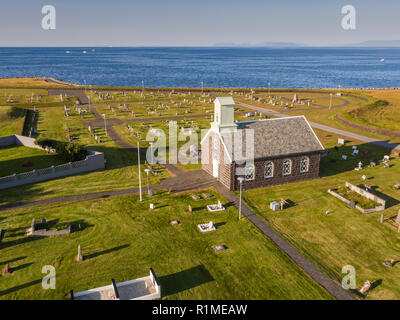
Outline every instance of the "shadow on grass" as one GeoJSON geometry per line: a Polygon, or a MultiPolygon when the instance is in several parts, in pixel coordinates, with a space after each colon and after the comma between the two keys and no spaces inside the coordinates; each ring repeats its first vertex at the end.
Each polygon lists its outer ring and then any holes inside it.
{"type": "MultiPolygon", "coordinates": [[[[377,287],[382,284],[382,279],[379,279],[371,283],[371,286],[369,290],[368,290],[369,292],[376,288],[377,287]]],[[[367,294],[363,294],[357,289],[350,289],[350,293],[351,292],[357,296],[361,298],[366,298],[367,296],[367,294]]]]}
{"type": "Polygon", "coordinates": [[[32,263],[28,263],[20,265],[16,267],[12,267],[10,268],[12,273],[13,273],[20,270],[28,267],[32,265],[34,263],[30,262],[32,263]]]}
{"type": "Polygon", "coordinates": [[[26,237],[10,241],[4,242],[3,240],[0,244],[0,249],[2,249],[12,247],[14,246],[23,244],[38,240],[42,239],[44,237],[36,236],[34,237],[26,237]]]}
{"type": "MultiPolygon", "coordinates": [[[[391,197],[377,190],[380,187],[376,186],[371,186],[371,193],[372,193],[377,196],[386,201],[386,206],[385,208],[387,209],[396,205],[400,203],[397,199],[391,197]]],[[[358,186],[362,188],[362,185],[360,185],[358,186]]]]}
{"type": "Polygon", "coordinates": [[[118,246],[116,247],[101,251],[91,254],[87,255],[83,257],[84,260],[91,259],[100,256],[104,254],[107,254],[116,251],[126,248],[130,246],[129,244],[125,244],[125,245],[118,246]]]}
{"type": "Polygon", "coordinates": [[[4,265],[8,263],[9,264],[13,262],[19,261],[24,259],[28,257],[26,256],[22,256],[8,260],[4,261],[0,261],[0,265],[4,265]]]}
{"type": "Polygon", "coordinates": [[[383,159],[384,155],[390,154],[390,149],[385,148],[378,146],[370,144],[361,144],[356,146],[359,150],[359,154],[354,156],[352,154],[353,151],[352,146],[344,146],[336,147],[328,149],[328,156],[321,158],[321,165],[320,176],[323,177],[331,176],[345,172],[352,171],[357,167],[360,160],[363,164],[363,168],[370,164],[370,162],[375,162],[377,165],[379,160],[383,159]],[[342,160],[342,155],[346,155],[348,157],[347,160],[342,160]],[[364,152],[368,153],[364,156],[364,152]]]}
{"type": "Polygon", "coordinates": [[[215,228],[217,228],[217,229],[227,224],[225,223],[227,222],[221,222],[214,224],[215,228]]]}
{"type": "Polygon", "coordinates": [[[17,286],[1,291],[0,292],[0,296],[1,296],[15,292],[28,287],[42,283],[42,279],[41,278],[18,286],[17,286]]]}
{"type": "Polygon", "coordinates": [[[203,265],[200,265],[195,267],[175,273],[170,275],[164,276],[159,278],[162,288],[162,292],[163,296],[167,296],[179,293],[180,292],[194,288],[209,282],[216,281],[209,272],[203,265]]]}

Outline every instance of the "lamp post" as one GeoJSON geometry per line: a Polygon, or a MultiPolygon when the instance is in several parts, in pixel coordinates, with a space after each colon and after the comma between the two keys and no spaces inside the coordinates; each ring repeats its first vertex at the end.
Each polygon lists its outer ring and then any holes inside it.
{"type": "Polygon", "coordinates": [[[142,97],[144,97],[144,80],[142,80],[142,97]]]}
{"type": "Polygon", "coordinates": [[[105,135],[108,136],[107,131],[106,116],[106,114],[103,114],[104,119],[105,131],[105,135]]]}
{"type": "Polygon", "coordinates": [[[204,92],[203,93],[204,90],[204,83],[205,82],[201,81],[202,95],[204,92]]]}
{"type": "Polygon", "coordinates": [[[150,151],[151,155],[150,156],[150,160],[151,164],[154,164],[153,148],[153,142],[149,142],[150,147],[150,151]]]}
{"type": "Polygon", "coordinates": [[[333,95],[334,94],[330,93],[330,105],[329,109],[333,108],[332,107],[332,99],[333,95]]]}
{"type": "Polygon", "coordinates": [[[243,177],[239,177],[238,180],[240,184],[240,193],[239,208],[239,220],[241,219],[242,209],[242,184],[244,179],[243,177]]]}
{"type": "Polygon", "coordinates": [[[147,175],[147,183],[148,195],[151,196],[149,185],[149,174],[151,171],[151,169],[146,168],[145,171],[147,175]]]}
{"type": "Polygon", "coordinates": [[[138,160],[139,176],[139,188],[140,202],[142,202],[142,194],[141,183],[141,179],[140,162],[140,151],[139,142],[137,142],[137,146],[138,160]]]}
{"type": "Polygon", "coordinates": [[[268,88],[269,88],[268,93],[270,96],[270,88],[271,84],[272,83],[268,82],[268,88]]]}
{"type": "Polygon", "coordinates": [[[89,110],[91,113],[91,101],[90,96],[88,96],[89,106],[89,110]]]}
{"type": "Polygon", "coordinates": [[[85,92],[86,94],[86,80],[84,80],[85,92]]]}

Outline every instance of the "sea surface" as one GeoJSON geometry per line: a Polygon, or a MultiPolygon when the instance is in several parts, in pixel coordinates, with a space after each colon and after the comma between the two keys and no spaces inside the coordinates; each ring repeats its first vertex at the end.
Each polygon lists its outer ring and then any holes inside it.
{"type": "Polygon", "coordinates": [[[228,48],[217,47],[175,48],[171,47],[143,48],[122,48],[112,47],[80,48],[0,48],[0,77],[30,77],[35,76],[52,77],[80,84],[112,86],[142,86],[142,80],[145,87],[201,87],[203,81],[204,87],[234,87],[253,88],[268,87],[270,82],[271,88],[335,88],[400,87],[400,48],[228,48]]]}

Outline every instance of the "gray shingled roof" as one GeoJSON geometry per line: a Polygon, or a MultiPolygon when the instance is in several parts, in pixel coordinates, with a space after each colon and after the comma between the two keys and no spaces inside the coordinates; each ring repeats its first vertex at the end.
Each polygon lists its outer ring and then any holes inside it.
{"type": "MultiPolygon", "coordinates": [[[[254,159],[262,158],[280,156],[313,152],[318,151],[323,151],[324,149],[305,118],[301,116],[292,117],[243,122],[235,122],[238,126],[238,132],[236,135],[246,129],[254,129],[254,159]]],[[[229,153],[232,155],[232,144],[234,145],[233,149],[234,153],[233,161],[240,159],[240,148],[237,147],[239,136],[235,136],[233,143],[229,142],[232,133],[228,134],[224,133],[222,135],[229,153]]],[[[242,133],[243,148],[242,155],[245,156],[246,152],[246,135],[242,133]]]]}

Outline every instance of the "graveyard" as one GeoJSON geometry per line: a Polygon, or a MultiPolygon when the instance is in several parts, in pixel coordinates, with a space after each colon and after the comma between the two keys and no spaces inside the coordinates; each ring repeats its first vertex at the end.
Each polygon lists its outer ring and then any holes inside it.
{"type": "MultiPolygon", "coordinates": [[[[337,146],[337,136],[325,134],[322,140],[326,148],[330,148],[329,155],[322,158],[321,179],[252,190],[244,192],[245,202],[272,227],[328,275],[339,283],[343,277],[341,268],[346,265],[354,266],[357,273],[357,288],[360,289],[363,283],[368,280],[373,284],[373,288],[361,299],[398,299],[399,293],[400,275],[397,271],[398,265],[394,265],[392,271],[384,265],[384,261],[393,259],[398,262],[400,251],[398,244],[399,235],[396,220],[400,202],[400,194],[393,186],[398,183],[400,172],[400,158],[391,156],[389,169],[385,167],[383,162],[372,167],[368,166],[370,160],[378,162],[387,154],[387,150],[353,141],[347,141],[345,146],[338,147],[338,151],[333,147],[337,146]],[[347,181],[357,186],[369,185],[372,193],[386,200],[386,210],[374,213],[363,213],[350,207],[327,192],[329,188],[343,188],[347,181]],[[269,207],[269,203],[282,199],[292,203],[282,210],[272,211],[269,207]],[[369,157],[351,156],[353,145],[357,145],[361,153],[369,149],[369,157]],[[360,171],[354,170],[360,160],[366,165],[360,171]],[[349,154],[348,160],[341,160],[341,154],[349,154]],[[380,221],[383,213],[383,222],[380,221]],[[366,179],[361,178],[365,175],[366,179]]],[[[359,196],[351,200],[360,201],[359,196]]]]}
{"type": "Polygon", "coordinates": [[[263,236],[246,220],[237,221],[237,210],[212,190],[204,190],[214,196],[209,199],[192,200],[191,193],[170,196],[164,192],[158,193],[140,203],[137,196],[117,197],[99,200],[46,205],[38,207],[1,212],[1,227],[6,230],[1,243],[1,270],[8,262],[11,275],[0,276],[0,299],[69,299],[70,290],[77,292],[110,284],[112,279],[121,282],[147,275],[150,267],[154,269],[161,284],[163,299],[330,299],[329,294],[310,279],[268,240],[263,236]],[[50,223],[61,225],[71,222],[81,227],[71,233],[54,237],[29,237],[24,234],[30,226],[33,218],[40,222],[43,217],[50,223]],[[41,269],[43,265],[54,265],[57,270],[57,290],[41,290],[41,269]],[[214,213],[207,211],[206,205],[218,200],[225,206],[227,210],[214,213]],[[216,228],[214,232],[201,233],[196,226],[211,221],[216,228]],[[76,261],[78,244],[81,246],[83,261],[76,261]],[[213,251],[215,245],[224,245],[226,249],[218,252],[213,251]],[[171,220],[180,220],[180,225],[170,225],[171,220]],[[149,209],[149,203],[154,203],[154,210],[149,209]],[[187,211],[190,203],[192,207],[192,212],[187,211]]]}
{"type": "MultiPolygon", "coordinates": [[[[395,143],[396,138],[343,124],[337,117],[371,128],[397,130],[396,106],[398,96],[391,92],[372,91],[331,90],[247,89],[192,89],[120,88],[80,87],[90,101],[84,104],[78,103],[73,91],[51,92],[51,87],[66,88],[58,84],[20,79],[14,85],[0,90],[0,136],[25,133],[33,138],[81,145],[86,149],[103,153],[106,160],[105,169],[12,188],[0,191],[0,207],[33,201],[49,201],[40,205],[0,211],[0,237],[0,269],[8,268],[8,274],[0,277],[0,299],[70,299],[70,290],[77,292],[109,285],[112,278],[119,283],[148,275],[149,268],[153,268],[161,283],[163,299],[333,299],[331,295],[315,282],[282,251],[245,218],[238,220],[238,209],[214,188],[203,189],[198,183],[205,174],[200,163],[174,166],[149,165],[142,154],[150,145],[146,138],[148,131],[165,130],[167,146],[170,124],[187,137],[209,127],[213,117],[213,101],[215,96],[233,96],[235,101],[291,115],[305,115],[308,120],[395,143]],[[41,290],[41,267],[48,264],[57,268],[57,290],[41,290]],[[26,235],[34,218],[38,222],[46,218],[46,228],[38,229],[35,235],[26,235]],[[95,199],[67,200],[52,203],[52,199],[98,194],[106,194],[95,199]],[[138,201],[139,173],[137,146],[138,141],[142,152],[140,169],[143,201],[138,201]],[[376,111],[370,104],[386,99],[390,104],[375,103],[376,111]],[[78,245],[82,251],[82,261],[77,261],[78,245]],[[175,184],[182,188],[183,192],[172,192],[175,184]],[[147,195],[147,186],[152,186],[153,196],[147,195]],[[26,114],[34,114],[30,121],[25,120],[26,114]],[[376,123],[368,123],[370,117],[376,117],[376,123]],[[70,233],[65,231],[69,225],[73,226],[70,233]]],[[[267,224],[337,284],[341,283],[343,265],[353,265],[357,272],[357,289],[351,292],[358,299],[398,299],[400,295],[398,229],[400,159],[396,152],[315,128],[316,134],[326,150],[322,154],[319,179],[243,191],[243,202],[267,224]],[[380,204],[361,196],[364,190],[386,202],[382,211],[368,212],[380,204]],[[345,202],[330,194],[329,190],[335,191],[345,202]],[[368,282],[368,291],[360,288],[368,282]]],[[[20,146],[0,148],[0,177],[58,165],[65,162],[55,154],[20,146]]],[[[264,119],[270,117],[240,105],[235,105],[235,120],[243,121],[264,119]]],[[[178,141],[178,149],[188,141],[178,141]]],[[[200,150],[189,150],[186,156],[200,150]]]]}

